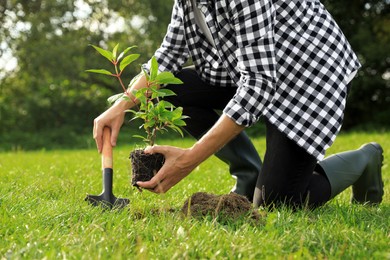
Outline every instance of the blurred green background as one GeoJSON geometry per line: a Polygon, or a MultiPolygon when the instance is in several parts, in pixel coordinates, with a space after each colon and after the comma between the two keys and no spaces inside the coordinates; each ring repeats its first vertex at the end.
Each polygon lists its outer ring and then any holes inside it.
{"type": "MultiPolygon", "coordinates": [[[[141,58],[131,65],[124,79],[127,83],[139,70],[139,65],[149,59],[161,42],[170,19],[173,0],[0,0],[0,150],[76,148],[94,147],[94,143],[91,135],[93,119],[107,108],[106,97],[122,91],[114,78],[85,73],[85,69],[96,68],[111,69],[110,64],[100,57],[89,44],[99,45],[104,48],[111,48],[118,42],[122,48],[132,45],[138,45],[136,52],[141,54],[141,58]]],[[[390,0],[323,0],[324,4],[332,14],[346,35],[354,49],[358,54],[363,66],[353,84],[349,99],[343,131],[353,130],[384,131],[389,129],[390,121],[390,0]]],[[[263,134],[262,128],[260,124],[248,130],[253,135],[263,134]]],[[[133,128],[127,122],[124,127],[133,128]]]]}

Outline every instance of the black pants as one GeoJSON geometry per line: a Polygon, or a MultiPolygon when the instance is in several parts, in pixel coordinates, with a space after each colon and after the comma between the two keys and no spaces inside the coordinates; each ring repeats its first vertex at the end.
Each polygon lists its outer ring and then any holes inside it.
{"type": "Polygon", "coordinates": [[[279,131],[275,126],[266,121],[266,152],[264,158],[262,170],[257,181],[254,199],[255,205],[278,206],[282,204],[291,206],[295,208],[304,207],[308,207],[313,208],[322,205],[329,200],[331,192],[330,184],[325,175],[315,172],[314,170],[317,164],[316,158],[309,154],[302,148],[284,134],[279,131]]]}
{"type": "MultiPolygon", "coordinates": [[[[330,197],[330,185],[327,179],[324,175],[313,172],[317,163],[316,158],[312,156],[281,132],[273,125],[266,121],[266,150],[263,163],[263,167],[257,182],[254,199],[254,204],[257,206],[261,205],[268,206],[277,206],[282,204],[297,207],[305,206],[314,207],[324,204],[330,197]]],[[[180,79],[185,83],[182,85],[169,85],[168,88],[174,91],[178,95],[166,98],[174,105],[183,107],[183,114],[190,117],[186,122],[185,130],[197,139],[198,139],[213,126],[220,116],[215,110],[222,110],[233,96],[236,92],[236,88],[229,88],[210,86],[203,82],[194,70],[190,69],[184,69],[176,75],[180,79]]]]}

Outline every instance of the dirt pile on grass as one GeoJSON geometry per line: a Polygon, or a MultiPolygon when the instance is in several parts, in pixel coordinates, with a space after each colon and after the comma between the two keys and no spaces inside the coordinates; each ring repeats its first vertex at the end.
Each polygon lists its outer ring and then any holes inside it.
{"type": "Polygon", "coordinates": [[[221,195],[210,194],[210,193],[199,192],[194,194],[189,198],[185,202],[181,210],[184,215],[189,216],[196,218],[202,218],[208,216],[222,220],[227,221],[231,220],[234,221],[240,219],[248,218],[252,220],[259,221],[262,216],[255,210],[253,208],[251,203],[246,197],[233,193],[221,195]]]}

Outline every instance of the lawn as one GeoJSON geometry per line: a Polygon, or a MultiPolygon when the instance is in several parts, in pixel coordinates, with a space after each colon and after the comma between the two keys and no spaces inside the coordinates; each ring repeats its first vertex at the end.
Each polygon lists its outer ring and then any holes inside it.
{"type": "MultiPolygon", "coordinates": [[[[385,186],[384,202],[378,207],[369,207],[349,204],[350,188],[326,205],[313,211],[303,210],[295,212],[285,208],[266,213],[262,224],[255,224],[245,219],[229,223],[221,223],[211,218],[199,220],[184,217],[179,211],[185,199],[196,192],[203,191],[218,194],[228,193],[233,183],[226,166],[214,157],[210,158],[184,180],[164,195],[157,195],[147,192],[140,192],[130,186],[128,153],[133,147],[121,146],[114,149],[114,192],[116,196],[130,198],[129,209],[118,211],[105,211],[92,207],[83,201],[86,193],[99,194],[101,190],[100,156],[95,150],[16,152],[0,153],[0,259],[43,259],[249,259],[390,259],[390,170],[389,166],[390,150],[390,133],[349,133],[338,137],[328,154],[357,148],[363,143],[375,140],[383,145],[385,152],[383,175],[385,186]]],[[[163,142],[185,147],[191,146],[193,140],[186,139],[163,142]]],[[[257,137],[254,141],[262,156],[265,139],[257,137]]]]}

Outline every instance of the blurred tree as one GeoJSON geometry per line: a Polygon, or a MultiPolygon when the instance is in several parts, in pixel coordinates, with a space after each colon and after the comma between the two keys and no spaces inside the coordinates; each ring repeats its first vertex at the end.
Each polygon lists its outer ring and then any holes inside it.
{"type": "MultiPolygon", "coordinates": [[[[13,56],[17,58],[17,67],[12,71],[8,71],[2,66],[0,94],[0,134],[12,131],[20,131],[33,132],[64,127],[77,131],[90,131],[93,118],[103,111],[108,96],[121,90],[116,81],[85,73],[85,69],[93,68],[104,62],[89,45],[90,43],[98,45],[112,47],[119,41],[124,49],[127,45],[139,45],[137,52],[143,53],[143,59],[139,63],[146,61],[161,40],[168,24],[173,1],[169,0],[137,1],[38,0],[30,1],[2,0],[0,10],[0,48],[1,54],[11,51],[13,56]],[[155,3],[164,11],[154,12],[155,3]]],[[[126,81],[139,72],[139,66],[134,65],[127,75],[126,81]]]]}
{"type": "MultiPolygon", "coordinates": [[[[104,62],[89,44],[99,45],[108,48],[120,43],[123,48],[130,45],[138,45],[136,52],[142,54],[138,64],[146,61],[160,44],[168,25],[174,0],[8,0],[0,0],[0,140],[7,133],[20,131],[34,133],[64,128],[77,133],[91,131],[92,119],[102,112],[106,104],[106,97],[121,90],[115,80],[101,76],[88,74],[84,71],[104,62]],[[16,57],[17,62],[16,67],[10,71],[10,66],[16,57]]],[[[338,22],[362,61],[363,67],[354,81],[350,94],[345,123],[346,128],[363,124],[390,125],[390,57],[389,53],[390,33],[389,0],[322,0],[338,22]]],[[[125,78],[127,81],[139,71],[139,66],[133,64],[125,78]]],[[[106,69],[111,69],[108,63],[106,69]]]]}

